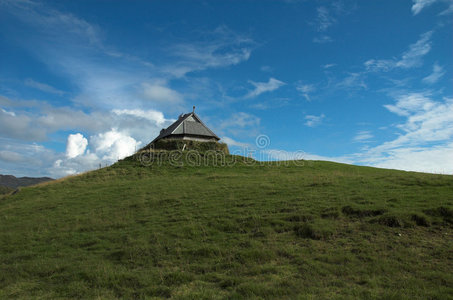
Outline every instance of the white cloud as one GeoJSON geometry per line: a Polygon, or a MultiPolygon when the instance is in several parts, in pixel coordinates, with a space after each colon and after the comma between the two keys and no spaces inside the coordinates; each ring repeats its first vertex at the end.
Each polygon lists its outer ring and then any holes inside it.
{"type": "Polygon", "coordinates": [[[421,93],[412,93],[408,94],[401,95],[396,97],[396,105],[385,105],[383,106],[392,112],[401,116],[408,116],[411,114],[419,112],[424,112],[430,110],[434,105],[430,98],[428,98],[425,94],[421,93]]]}
{"type": "Polygon", "coordinates": [[[249,81],[255,88],[255,89],[249,92],[245,97],[247,98],[251,98],[256,97],[263,93],[273,91],[279,88],[284,85],[285,85],[285,83],[281,81],[274,78],[270,78],[268,82],[259,82],[249,81]]]}
{"type": "Polygon", "coordinates": [[[300,82],[298,82],[296,86],[296,89],[305,97],[307,101],[309,101],[311,100],[309,94],[315,91],[316,89],[314,85],[312,84],[304,84],[300,82]]]}
{"type": "MultiPolygon", "coordinates": [[[[24,141],[45,141],[51,133],[69,130],[73,132],[83,132],[89,141],[84,153],[72,158],[66,157],[66,152],[56,153],[50,149],[40,152],[50,159],[40,160],[38,154],[31,158],[20,151],[29,151],[25,148],[20,148],[17,153],[37,163],[41,161],[40,170],[47,170],[53,174],[67,174],[84,171],[96,167],[99,162],[112,162],[133,152],[135,146],[150,142],[158,133],[160,129],[169,125],[172,120],[165,118],[162,112],[155,110],[167,111],[180,108],[174,104],[183,103],[186,97],[196,98],[200,94],[190,85],[191,90],[182,93],[172,89],[171,80],[191,72],[214,68],[234,66],[249,59],[255,43],[252,39],[235,33],[223,25],[212,32],[200,32],[199,38],[176,37],[181,43],[161,45],[165,53],[160,61],[151,63],[120,52],[104,43],[103,32],[99,27],[73,15],[56,10],[44,2],[20,1],[0,1],[1,10],[5,8],[5,13],[13,16],[15,23],[31,32],[23,35],[31,39],[24,42],[25,38],[17,39],[20,46],[47,66],[50,71],[69,82],[74,91],[81,91],[70,100],[78,107],[55,107],[43,101],[33,101],[10,100],[0,96],[0,102],[9,104],[0,110],[0,136],[24,141]]],[[[65,93],[48,84],[36,81],[41,79],[25,79],[24,84],[43,91],[59,95],[65,93]]],[[[259,118],[251,116],[247,118],[239,115],[237,119],[239,125],[231,125],[236,128],[259,123],[259,118]]],[[[28,167],[28,173],[37,172],[28,167]]],[[[12,145],[12,139],[4,142],[12,145]]],[[[192,78],[184,78],[188,83],[192,78]]],[[[0,147],[2,151],[11,151],[0,147]]]]}
{"type": "Polygon", "coordinates": [[[417,93],[410,93],[397,96],[395,105],[384,105],[390,111],[407,119],[404,123],[395,126],[400,132],[397,138],[393,140],[385,142],[378,146],[369,149],[363,153],[356,155],[356,162],[359,162],[378,167],[395,168],[406,170],[429,172],[448,173],[453,173],[453,157],[451,154],[453,145],[451,141],[453,137],[453,99],[445,98],[441,101],[434,101],[429,94],[417,93]]]}
{"type": "Polygon", "coordinates": [[[438,0],[413,0],[413,4],[411,8],[413,15],[416,15],[421,12],[424,8],[429,6],[436,2],[438,0]]]}
{"type": "Polygon", "coordinates": [[[357,133],[353,140],[356,142],[365,142],[370,139],[374,137],[373,136],[370,131],[363,130],[358,132],[357,133]]]}
{"type": "Polygon", "coordinates": [[[375,159],[372,165],[376,167],[413,171],[434,173],[447,174],[453,174],[453,149],[453,143],[440,145],[427,148],[425,147],[408,147],[392,149],[388,150],[385,154],[385,156],[375,159]]]}
{"type": "Polygon", "coordinates": [[[35,81],[31,79],[26,79],[24,83],[26,85],[45,92],[59,95],[63,95],[64,93],[64,92],[53,87],[47,84],[42,83],[35,81]]]}
{"type": "Polygon", "coordinates": [[[110,131],[93,136],[90,139],[90,143],[93,148],[95,153],[104,160],[109,160],[107,161],[113,162],[117,160],[133,154],[139,147],[141,143],[136,141],[135,139],[126,134],[115,129],[110,130],[110,131]]]}
{"type": "Polygon", "coordinates": [[[6,137],[18,140],[33,141],[37,142],[46,140],[50,134],[60,131],[69,131],[82,132],[91,135],[107,131],[111,128],[118,128],[119,131],[126,132],[136,140],[143,143],[147,143],[158,134],[161,128],[170,125],[174,120],[165,118],[164,114],[160,111],[149,109],[114,109],[110,111],[101,111],[95,110],[91,112],[85,112],[68,107],[54,107],[44,102],[38,101],[28,101],[18,100],[13,101],[3,97],[0,100],[8,109],[0,109],[0,135],[6,137]],[[9,107],[15,108],[15,112],[8,108],[9,107]]]}
{"type": "MultiPolygon", "coordinates": [[[[0,165],[1,173],[6,174],[13,174],[17,176],[34,176],[38,177],[43,176],[55,176],[47,168],[52,165],[55,160],[56,155],[54,151],[48,149],[41,145],[34,143],[26,143],[1,137],[0,138],[0,159],[1,163],[0,165]]],[[[60,156],[64,157],[64,153],[60,156]]]]}
{"type": "Polygon", "coordinates": [[[119,116],[131,116],[151,121],[157,125],[157,126],[161,126],[166,122],[170,120],[165,119],[164,114],[161,112],[153,110],[149,110],[133,109],[115,109],[111,112],[119,116]]]}
{"type": "Polygon", "coordinates": [[[329,69],[336,66],[337,64],[332,63],[331,64],[327,64],[320,66],[324,69],[329,69]]]}
{"type": "Polygon", "coordinates": [[[444,68],[439,65],[436,62],[433,66],[433,70],[432,73],[424,78],[423,77],[423,82],[427,83],[428,84],[433,84],[437,82],[445,73],[444,68]]]}
{"type": "Polygon", "coordinates": [[[48,169],[48,171],[52,177],[57,178],[69,175],[72,175],[95,169],[99,167],[99,165],[104,166],[108,165],[112,162],[102,161],[96,154],[88,152],[82,155],[69,159],[62,157],[58,155],[54,156],[57,158],[53,163],[48,169]]]}
{"type": "Polygon", "coordinates": [[[79,133],[75,133],[77,134],[71,134],[68,136],[66,150],[66,156],[69,158],[74,158],[76,157],[84,154],[87,147],[88,143],[87,139],[81,134],[79,133]]]}
{"type": "Polygon", "coordinates": [[[305,123],[306,126],[313,127],[320,125],[325,117],[325,116],[326,115],[322,114],[318,116],[314,115],[306,115],[305,118],[306,122],[305,123]]]}
{"type": "Polygon", "coordinates": [[[114,129],[90,137],[90,142],[79,133],[69,135],[68,138],[66,156],[64,157],[58,154],[53,154],[53,163],[49,166],[48,171],[53,177],[58,177],[80,173],[88,170],[92,170],[101,166],[110,165],[118,160],[133,154],[138,149],[141,144],[124,132],[120,132],[114,129]]]}
{"type": "Polygon", "coordinates": [[[450,6],[439,14],[440,15],[445,15],[449,14],[453,12],[453,2],[450,0],[413,0],[413,4],[411,8],[413,15],[416,15],[420,13],[423,9],[428,7],[437,2],[438,3],[444,3],[449,5],[450,6]]]}

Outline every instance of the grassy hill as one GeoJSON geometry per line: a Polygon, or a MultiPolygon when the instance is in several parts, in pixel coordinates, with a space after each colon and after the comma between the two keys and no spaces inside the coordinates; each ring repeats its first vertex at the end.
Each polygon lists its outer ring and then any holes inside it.
{"type": "Polygon", "coordinates": [[[0,298],[86,298],[109,299],[115,298],[236,299],[250,298],[305,299],[349,298],[374,299],[448,299],[453,293],[453,176],[396,171],[318,161],[306,161],[304,165],[253,164],[248,159],[229,167],[203,166],[198,167],[162,165],[143,166],[130,157],[110,167],[66,179],[25,188],[18,193],[0,198],[0,298]]]}

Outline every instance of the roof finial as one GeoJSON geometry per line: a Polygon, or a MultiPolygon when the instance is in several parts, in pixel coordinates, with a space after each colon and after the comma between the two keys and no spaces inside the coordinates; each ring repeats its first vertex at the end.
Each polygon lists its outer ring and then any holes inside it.
{"type": "Polygon", "coordinates": [[[193,106],[193,114],[195,110],[195,106],[193,106]]]}

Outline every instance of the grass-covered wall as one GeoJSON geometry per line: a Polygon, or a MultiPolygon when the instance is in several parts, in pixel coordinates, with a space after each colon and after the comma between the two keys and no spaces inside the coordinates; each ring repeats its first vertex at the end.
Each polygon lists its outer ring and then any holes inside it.
{"type": "Polygon", "coordinates": [[[229,150],[227,144],[213,141],[209,142],[203,142],[190,140],[172,139],[161,139],[145,147],[146,150],[150,149],[159,150],[169,150],[167,151],[176,150],[182,150],[184,147],[184,150],[194,150],[202,152],[211,151],[221,151],[226,154],[229,154],[229,150]]]}

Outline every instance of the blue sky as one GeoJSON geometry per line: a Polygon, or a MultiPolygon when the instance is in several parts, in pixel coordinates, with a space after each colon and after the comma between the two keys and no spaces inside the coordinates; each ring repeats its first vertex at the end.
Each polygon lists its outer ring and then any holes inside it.
{"type": "Polygon", "coordinates": [[[202,120],[236,152],[253,151],[258,159],[281,159],[300,158],[329,160],[363,165],[438,173],[453,173],[453,97],[452,84],[453,32],[452,28],[453,2],[448,0],[354,1],[61,1],[0,0],[0,174],[59,177],[96,168],[100,164],[110,164],[145,145],[182,113],[191,111],[193,104],[202,120]],[[261,148],[256,146],[256,137],[267,135],[269,144],[261,148]]]}

